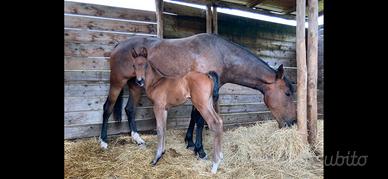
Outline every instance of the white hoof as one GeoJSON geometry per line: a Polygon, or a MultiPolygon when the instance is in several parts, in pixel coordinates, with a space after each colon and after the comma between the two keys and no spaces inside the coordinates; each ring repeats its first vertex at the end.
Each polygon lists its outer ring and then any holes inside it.
{"type": "Polygon", "coordinates": [[[105,142],[100,138],[99,139],[100,143],[100,147],[105,150],[108,148],[108,144],[105,142]]]}
{"type": "Polygon", "coordinates": [[[214,163],[213,161],[211,172],[212,174],[216,174],[217,171],[219,166],[220,162],[214,163]]]}
{"type": "Polygon", "coordinates": [[[137,132],[131,132],[132,139],[136,141],[135,142],[139,145],[143,145],[146,143],[144,141],[137,132]]]}

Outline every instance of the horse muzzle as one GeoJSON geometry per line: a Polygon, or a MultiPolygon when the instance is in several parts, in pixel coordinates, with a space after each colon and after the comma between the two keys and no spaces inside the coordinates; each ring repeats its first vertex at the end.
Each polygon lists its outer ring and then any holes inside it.
{"type": "Polygon", "coordinates": [[[143,87],[145,82],[143,78],[139,79],[141,80],[136,79],[136,84],[137,84],[141,87],[143,87]]]}
{"type": "Polygon", "coordinates": [[[287,119],[285,120],[283,125],[285,126],[283,127],[290,127],[297,123],[298,122],[294,119],[287,119]]]}

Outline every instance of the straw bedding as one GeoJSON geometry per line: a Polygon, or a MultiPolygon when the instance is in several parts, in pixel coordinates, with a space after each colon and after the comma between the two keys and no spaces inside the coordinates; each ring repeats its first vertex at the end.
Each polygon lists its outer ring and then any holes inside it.
{"type": "Polygon", "coordinates": [[[199,160],[193,154],[193,152],[187,149],[183,139],[186,131],[169,129],[167,131],[166,146],[166,151],[163,157],[159,162],[156,167],[151,167],[150,162],[153,158],[156,149],[157,139],[156,135],[140,135],[147,143],[146,147],[140,147],[136,145],[128,135],[110,136],[108,150],[105,151],[99,148],[98,138],[94,138],[73,140],[65,140],[65,178],[206,178],[210,177],[217,178],[323,178],[323,121],[318,120],[318,139],[315,148],[318,156],[313,153],[310,149],[311,147],[302,143],[296,131],[296,127],[289,129],[277,129],[277,122],[271,121],[261,123],[257,123],[247,127],[240,127],[230,130],[224,132],[223,146],[224,159],[216,175],[210,173],[212,153],[212,148],[213,134],[208,130],[204,130],[204,146],[209,158],[208,160],[199,160]]]}

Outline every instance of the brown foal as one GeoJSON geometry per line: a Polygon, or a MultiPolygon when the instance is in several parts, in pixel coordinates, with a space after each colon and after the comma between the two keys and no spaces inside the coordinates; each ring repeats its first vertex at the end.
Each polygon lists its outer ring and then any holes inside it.
{"type": "Polygon", "coordinates": [[[167,110],[171,107],[183,104],[186,101],[191,98],[193,104],[204,118],[208,125],[210,130],[214,132],[214,147],[212,173],[216,173],[219,165],[223,157],[221,149],[221,145],[223,128],[223,121],[213,108],[213,101],[212,96],[214,85],[212,75],[193,71],[188,73],[182,77],[176,78],[167,78],[158,73],[152,65],[147,59],[147,51],[143,46],[138,54],[135,49],[132,49],[132,56],[134,59],[134,67],[138,84],[145,87],[146,93],[148,97],[153,103],[154,107],[153,106],[157,127],[158,145],[155,157],[151,164],[154,166],[162,156],[165,150],[165,137],[167,114],[167,110]]]}

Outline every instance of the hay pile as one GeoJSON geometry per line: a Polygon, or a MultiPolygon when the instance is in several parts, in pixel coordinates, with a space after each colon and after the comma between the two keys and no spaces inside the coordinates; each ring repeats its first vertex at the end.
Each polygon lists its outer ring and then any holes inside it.
{"type": "Polygon", "coordinates": [[[151,167],[149,163],[153,159],[156,148],[157,135],[141,135],[147,144],[147,148],[141,148],[134,144],[129,136],[125,135],[110,137],[109,146],[108,150],[104,151],[99,148],[98,138],[83,139],[74,141],[65,140],[65,178],[178,178],[205,178],[209,177],[222,178],[323,178],[323,122],[318,120],[318,141],[316,147],[321,156],[316,156],[309,150],[309,146],[303,145],[296,131],[296,127],[289,129],[277,129],[277,122],[271,121],[270,122],[260,123],[247,127],[240,127],[233,130],[227,131],[224,134],[223,146],[224,158],[216,175],[210,174],[212,151],[212,134],[209,130],[204,130],[204,146],[209,158],[208,160],[197,160],[192,151],[187,150],[183,141],[186,130],[167,130],[166,152],[156,167],[151,167]]]}

